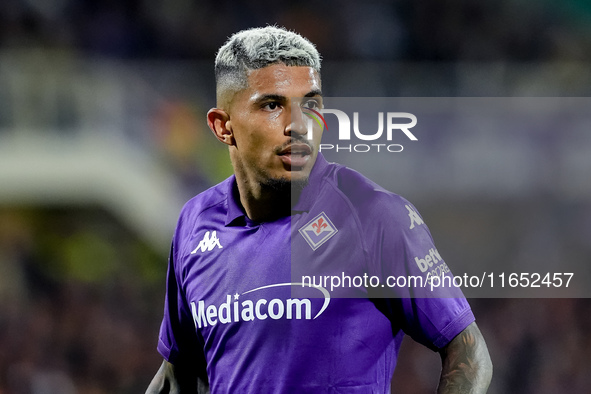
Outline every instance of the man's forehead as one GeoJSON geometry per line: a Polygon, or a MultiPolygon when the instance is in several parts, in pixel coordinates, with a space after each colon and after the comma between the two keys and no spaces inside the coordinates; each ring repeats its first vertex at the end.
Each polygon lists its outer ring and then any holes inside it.
{"type": "Polygon", "coordinates": [[[301,66],[287,66],[283,64],[276,64],[262,68],[250,71],[248,75],[248,88],[253,95],[264,94],[280,94],[289,97],[300,97],[305,95],[312,91],[320,91],[321,83],[319,73],[311,67],[301,66]]]}

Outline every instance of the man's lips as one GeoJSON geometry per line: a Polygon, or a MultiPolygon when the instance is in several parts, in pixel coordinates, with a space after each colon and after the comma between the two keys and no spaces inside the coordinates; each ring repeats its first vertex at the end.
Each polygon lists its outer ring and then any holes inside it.
{"type": "Polygon", "coordinates": [[[291,144],[278,153],[282,161],[291,168],[296,167],[303,167],[308,161],[312,153],[312,149],[309,145],[305,144],[291,144]]]}

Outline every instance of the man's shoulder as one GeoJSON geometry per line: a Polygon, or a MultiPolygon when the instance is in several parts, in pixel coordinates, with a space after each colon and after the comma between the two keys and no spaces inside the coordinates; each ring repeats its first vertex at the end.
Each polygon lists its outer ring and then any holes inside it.
{"type": "Polygon", "coordinates": [[[364,175],[353,169],[339,164],[330,163],[331,171],[328,172],[328,182],[334,190],[341,194],[343,198],[347,200],[355,211],[363,213],[375,212],[379,213],[400,211],[402,214],[406,209],[406,205],[413,206],[410,202],[400,195],[386,189],[364,175]]]}
{"type": "Polygon", "coordinates": [[[322,198],[317,199],[315,212],[322,209],[338,226],[339,216],[342,223],[348,223],[347,228],[358,233],[359,239],[370,240],[372,245],[383,239],[384,235],[400,240],[409,238],[418,235],[420,231],[415,230],[413,235],[413,223],[423,223],[422,219],[414,206],[405,198],[398,194],[388,190],[357,171],[343,165],[331,163],[324,174],[322,198]]]}
{"type": "Polygon", "coordinates": [[[181,219],[195,218],[215,207],[223,209],[226,207],[227,195],[233,181],[234,181],[234,177],[232,176],[195,196],[185,203],[181,211],[181,219]]]}

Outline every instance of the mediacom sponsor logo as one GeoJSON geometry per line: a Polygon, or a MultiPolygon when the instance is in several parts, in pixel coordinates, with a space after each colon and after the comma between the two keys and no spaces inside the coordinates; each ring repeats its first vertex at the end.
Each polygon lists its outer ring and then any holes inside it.
{"type": "Polygon", "coordinates": [[[325,288],[318,286],[309,286],[320,291],[324,299],[323,307],[312,317],[312,302],[308,299],[300,299],[294,298],[286,299],[274,298],[269,300],[265,298],[260,298],[256,300],[247,300],[240,302],[239,300],[242,295],[274,287],[293,286],[301,286],[301,283],[283,283],[264,286],[251,290],[245,292],[241,294],[227,295],[225,301],[218,306],[214,305],[206,305],[204,300],[200,300],[196,302],[191,302],[191,310],[194,322],[196,328],[200,328],[220,324],[227,324],[233,322],[246,321],[265,320],[268,318],[275,320],[281,319],[312,320],[317,318],[323,313],[330,303],[330,294],[325,288]]]}
{"type": "MultiPolygon", "coordinates": [[[[363,141],[371,141],[375,143],[345,144],[320,144],[319,149],[321,151],[333,150],[337,152],[363,153],[370,152],[388,152],[393,153],[402,152],[404,148],[403,145],[390,143],[393,139],[393,135],[402,133],[411,141],[416,141],[419,139],[409,130],[417,124],[417,120],[416,116],[410,113],[402,112],[378,112],[378,129],[373,133],[365,133],[361,131],[359,124],[359,112],[353,112],[353,127],[351,127],[351,122],[349,117],[344,111],[333,109],[324,109],[307,114],[309,118],[307,123],[308,131],[308,139],[312,139],[313,135],[313,126],[315,121],[320,127],[328,129],[324,114],[331,114],[335,115],[338,122],[338,133],[339,141],[352,141],[351,128],[355,139],[363,141]],[[383,140],[384,129],[387,143],[377,143],[378,140],[383,140]]],[[[309,108],[305,111],[312,111],[309,108]]]]}

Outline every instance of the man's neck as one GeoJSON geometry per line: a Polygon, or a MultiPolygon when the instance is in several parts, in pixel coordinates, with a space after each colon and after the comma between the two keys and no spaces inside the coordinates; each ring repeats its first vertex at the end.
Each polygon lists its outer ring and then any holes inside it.
{"type": "Polygon", "coordinates": [[[240,202],[248,218],[256,222],[269,222],[290,215],[291,207],[291,201],[290,188],[278,189],[268,187],[261,185],[255,185],[255,187],[250,187],[246,183],[237,182],[240,202]]]}
{"type": "Polygon", "coordinates": [[[269,185],[263,185],[259,184],[251,185],[245,182],[242,182],[236,177],[239,196],[239,200],[248,218],[256,222],[268,222],[276,220],[280,218],[290,216],[292,207],[298,200],[302,190],[306,182],[301,182],[294,184],[288,181],[284,181],[273,183],[269,185]]]}

